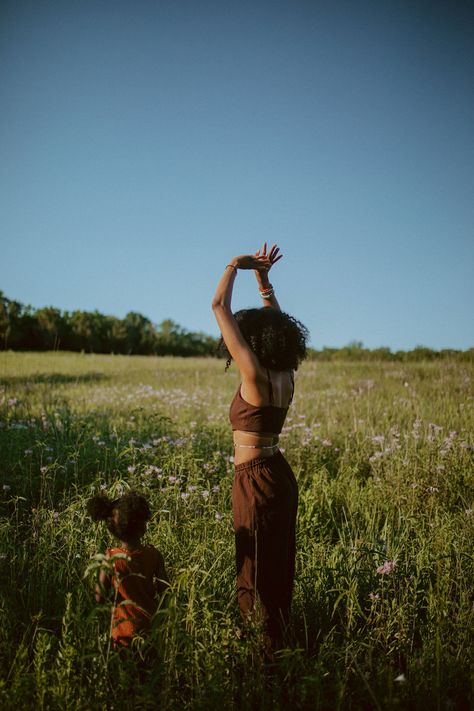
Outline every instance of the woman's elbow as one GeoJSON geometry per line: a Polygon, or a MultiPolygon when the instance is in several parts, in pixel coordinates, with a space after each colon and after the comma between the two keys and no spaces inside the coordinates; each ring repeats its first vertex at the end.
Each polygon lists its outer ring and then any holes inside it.
{"type": "Polygon", "coordinates": [[[212,310],[215,312],[222,311],[226,309],[226,306],[224,302],[218,298],[214,298],[212,302],[212,310]]]}

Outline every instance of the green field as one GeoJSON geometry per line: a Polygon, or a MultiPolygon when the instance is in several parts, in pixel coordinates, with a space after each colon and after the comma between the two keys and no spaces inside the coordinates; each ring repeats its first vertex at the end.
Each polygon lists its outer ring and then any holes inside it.
{"type": "Polygon", "coordinates": [[[240,621],[234,596],[234,558],[230,503],[232,468],[228,406],[238,381],[235,366],[225,375],[222,360],[9,352],[0,354],[0,593],[0,705],[4,708],[74,709],[133,708],[188,709],[466,709],[474,703],[474,581],[473,366],[467,363],[307,363],[297,372],[296,395],[280,441],[300,483],[297,571],[292,619],[294,643],[269,667],[261,658],[257,633],[243,641],[236,632],[240,621]],[[130,486],[147,494],[154,514],[146,538],[163,552],[173,586],[159,613],[151,636],[131,660],[121,661],[108,646],[108,609],[94,604],[93,591],[98,562],[92,557],[110,544],[109,534],[86,518],[85,501],[91,493],[102,490],[114,495],[130,486]]]}

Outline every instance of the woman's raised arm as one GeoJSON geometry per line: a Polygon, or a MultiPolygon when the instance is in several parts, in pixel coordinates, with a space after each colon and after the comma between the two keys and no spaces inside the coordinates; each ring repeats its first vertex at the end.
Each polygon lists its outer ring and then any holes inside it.
{"type": "Polygon", "coordinates": [[[233,286],[238,269],[251,269],[256,270],[263,265],[270,264],[267,255],[241,255],[232,259],[226,267],[222,276],[218,283],[212,303],[212,308],[228,351],[240,370],[243,379],[254,380],[259,376],[261,369],[257,358],[246,342],[232,313],[231,305],[233,286]]]}
{"type": "Polygon", "coordinates": [[[281,310],[272,285],[269,279],[269,270],[283,255],[279,254],[279,249],[276,244],[272,246],[267,255],[267,245],[264,241],[261,251],[260,248],[255,254],[256,257],[265,257],[266,261],[261,263],[263,264],[255,270],[255,274],[259,289],[260,294],[263,300],[263,306],[281,310]]]}

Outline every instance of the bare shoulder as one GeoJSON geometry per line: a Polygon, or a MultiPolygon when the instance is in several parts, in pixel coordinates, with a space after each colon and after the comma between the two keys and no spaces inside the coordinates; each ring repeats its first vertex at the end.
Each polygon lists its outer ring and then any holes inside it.
{"type": "Polygon", "coordinates": [[[267,404],[268,396],[268,373],[267,369],[262,367],[258,361],[257,362],[255,369],[252,373],[241,373],[242,379],[241,393],[243,398],[249,403],[257,406],[267,404]]]}

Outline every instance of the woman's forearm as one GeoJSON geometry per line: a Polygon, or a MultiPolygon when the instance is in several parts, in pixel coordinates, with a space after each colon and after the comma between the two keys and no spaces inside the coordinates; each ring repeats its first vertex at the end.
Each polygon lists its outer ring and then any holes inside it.
{"type": "Polygon", "coordinates": [[[278,302],[273,290],[273,288],[269,280],[268,271],[256,271],[255,273],[258,285],[259,291],[263,301],[263,307],[269,307],[281,310],[278,302]],[[268,293],[270,294],[265,296],[265,292],[270,292],[270,291],[274,293],[268,293]]]}
{"type": "Polygon", "coordinates": [[[213,299],[212,304],[213,310],[224,307],[230,310],[232,297],[233,285],[237,272],[237,259],[233,258],[226,267],[222,276],[218,283],[213,299]]]}

